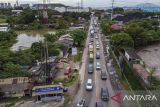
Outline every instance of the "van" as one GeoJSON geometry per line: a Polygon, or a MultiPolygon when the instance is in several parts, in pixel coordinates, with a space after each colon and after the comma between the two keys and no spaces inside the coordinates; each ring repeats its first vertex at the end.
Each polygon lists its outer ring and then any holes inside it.
{"type": "Polygon", "coordinates": [[[92,79],[88,79],[86,85],[86,89],[87,91],[91,91],[93,88],[93,86],[92,79]]]}
{"type": "Polygon", "coordinates": [[[97,50],[96,55],[96,59],[100,59],[100,54],[97,50]]]}
{"type": "Polygon", "coordinates": [[[101,99],[104,101],[109,101],[109,93],[107,88],[101,88],[101,99]]]}

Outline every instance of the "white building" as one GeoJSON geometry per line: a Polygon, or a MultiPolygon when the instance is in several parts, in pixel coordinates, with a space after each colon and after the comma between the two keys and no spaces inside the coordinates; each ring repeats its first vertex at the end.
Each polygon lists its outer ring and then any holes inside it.
{"type": "Polygon", "coordinates": [[[0,23],[0,32],[7,32],[9,29],[9,24],[7,23],[0,23]]]}
{"type": "Polygon", "coordinates": [[[89,8],[85,8],[75,7],[57,7],[54,9],[60,12],[89,12],[89,8]]]}

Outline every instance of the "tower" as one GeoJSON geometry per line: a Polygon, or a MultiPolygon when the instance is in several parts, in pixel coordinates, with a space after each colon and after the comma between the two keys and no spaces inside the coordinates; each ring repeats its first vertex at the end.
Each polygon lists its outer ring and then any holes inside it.
{"type": "Polygon", "coordinates": [[[48,15],[47,10],[48,8],[47,3],[48,5],[47,1],[48,2],[47,0],[43,0],[43,23],[46,24],[48,23],[48,15]]]}

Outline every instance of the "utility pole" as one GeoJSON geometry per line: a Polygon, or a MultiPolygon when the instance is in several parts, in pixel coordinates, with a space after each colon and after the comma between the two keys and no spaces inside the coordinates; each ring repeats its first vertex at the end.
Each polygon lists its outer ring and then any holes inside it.
{"type": "Polygon", "coordinates": [[[111,21],[112,21],[114,9],[114,0],[112,0],[112,8],[111,17],[111,21]]]}
{"type": "Polygon", "coordinates": [[[83,0],[81,0],[81,9],[83,9],[83,0]]]}

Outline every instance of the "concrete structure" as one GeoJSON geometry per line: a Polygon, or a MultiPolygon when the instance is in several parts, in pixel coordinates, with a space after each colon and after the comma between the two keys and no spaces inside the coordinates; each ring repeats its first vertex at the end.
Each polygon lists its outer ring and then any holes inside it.
{"type": "Polygon", "coordinates": [[[27,95],[31,95],[31,91],[33,86],[32,83],[31,84],[28,77],[14,77],[16,78],[12,78],[0,79],[0,88],[1,90],[4,94],[3,98],[4,97],[19,97],[27,95]]]}

